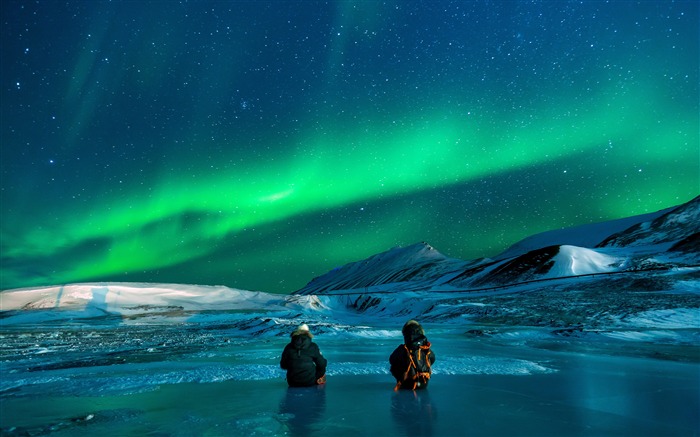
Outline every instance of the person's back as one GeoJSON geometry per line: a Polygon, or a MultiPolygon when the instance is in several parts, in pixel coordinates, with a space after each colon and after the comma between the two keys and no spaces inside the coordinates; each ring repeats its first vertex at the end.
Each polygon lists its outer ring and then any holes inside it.
{"type": "Polygon", "coordinates": [[[392,353],[389,359],[391,367],[390,370],[397,382],[395,389],[408,389],[413,390],[426,388],[430,379],[432,371],[432,365],[435,361],[435,356],[431,349],[431,345],[427,338],[421,325],[414,320],[411,320],[403,326],[402,332],[404,339],[404,343],[396,348],[392,353]]]}
{"type": "Polygon", "coordinates": [[[290,387],[306,387],[321,384],[325,382],[325,375],[327,360],[323,357],[317,344],[312,341],[313,335],[310,333],[307,325],[303,324],[292,333],[290,342],[286,345],[281,357],[280,364],[281,368],[287,371],[287,381],[290,387]]]}

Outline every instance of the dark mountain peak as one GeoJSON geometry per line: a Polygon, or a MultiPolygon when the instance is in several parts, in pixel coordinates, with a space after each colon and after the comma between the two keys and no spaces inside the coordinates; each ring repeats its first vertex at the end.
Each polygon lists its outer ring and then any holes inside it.
{"type": "Polygon", "coordinates": [[[449,266],[456,262],[462,263],[462,261],[452,259],[444,255],[430,245],[424,242],[420,242],[404,247],[396,247],[359,261],[349,263],[343,266],[336,268],[325,274],[315,278],[304,287],[295,293],[300,294],[308,294],[321,293],[332,290],[352,289],[374,287],[385,284],[420,280],[426,277],[432,277],[436,270],[440,270],[445,266],[449,266]]]}
{"type": "Polygon", "coordinates": [[[487,284],[505,284],[513,282],[520,282],[533,279],[538,275],[543,275],[549,272],[554,264],[554,258],[560,251],[560,246],[548,246],[546,247],[534,250],[502,263],[485,275],[473,282],[471,286],[483,286],[487,284]]]}
{"type": "Polygon", "coordinates": [[[677,207],[655,219],[637,224],[621,232],[611,235],[595,247],[630,247],[647,246],[665,243],[676,243],[689,238],[700,231],[700,195],[690,201],[677,207]]]}

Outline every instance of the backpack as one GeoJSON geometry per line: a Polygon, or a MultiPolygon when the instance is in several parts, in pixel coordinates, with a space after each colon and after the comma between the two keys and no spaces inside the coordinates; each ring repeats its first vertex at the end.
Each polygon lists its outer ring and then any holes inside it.
{"type": "Polygon", "coordinates": [[[429,357],[431,353],[430,346],[430,342],[412,351],[404,344],[403,346],[407,355],[409,363],[407,370],[404,372],[402,380],[398,381],[394,390],[397,391],[401,388],[414,390],[426,386],[431,376],[431,365],[429,357]]]}

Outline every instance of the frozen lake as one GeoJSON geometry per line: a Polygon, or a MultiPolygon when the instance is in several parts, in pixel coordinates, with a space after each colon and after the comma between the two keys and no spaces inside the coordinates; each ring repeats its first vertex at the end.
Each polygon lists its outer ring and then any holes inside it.
{"type": "Polygon", "coordinates": [[[700,370],[695,346],[654,346],[633,356],[619,353],[620,344],[570,338],[555,338],[533,327],[513,327],[494,336],[473,335],[458,327],[425,326],[438,360],[429,390],[417,393],[393,393],[393,381],[388,372],[388,355],[400,341],[399,326],[373,326],[358,332],[311,325],[318,334],[315,339],[329,362],[327,386],[319,389],[288,389],[277,361],[287,338],[281,333],[251,337],[224,323],[153,324],[126,326],[92,319],[89,323],[64,323],[3,327],[2,332],[2,375],[0,402],[2,435],[116,435],[183,436],[199,435],[302,436],[412,435],[437,436],[600,436],[623,435],[648,436],[692,436],[700,434],[700,370]]]}

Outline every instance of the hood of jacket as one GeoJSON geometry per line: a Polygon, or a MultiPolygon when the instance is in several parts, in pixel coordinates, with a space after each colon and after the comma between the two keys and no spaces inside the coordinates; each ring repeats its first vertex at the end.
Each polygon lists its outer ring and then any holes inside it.
{"type": "Polygon", "coordinates": [[[292,346],[296,349],[300,350],[308,348],[311,344],[311,336],[304,333],[300,333],[292,336],[291,341],[292,346]]]}

